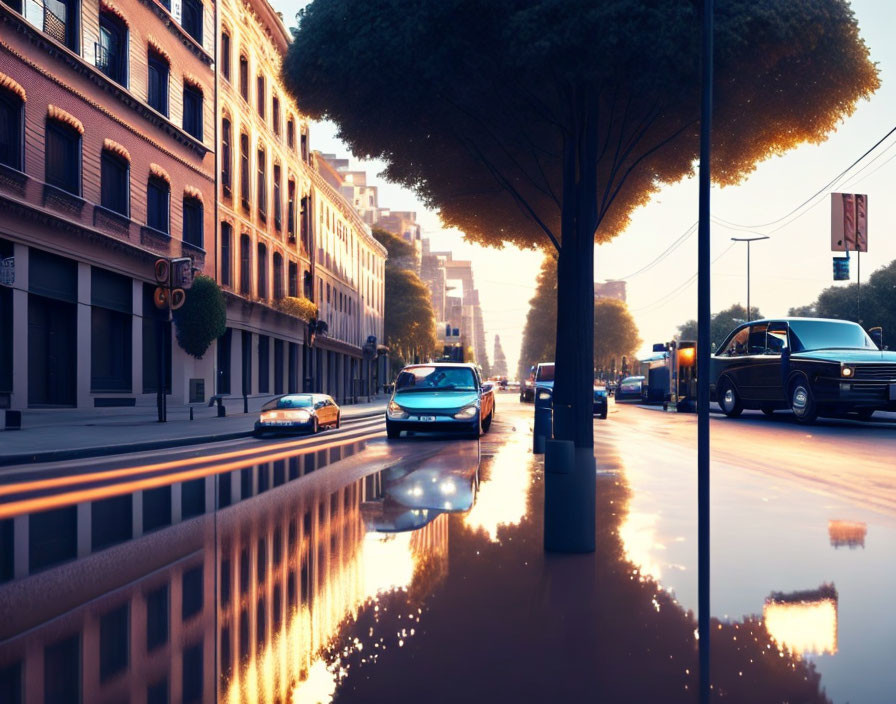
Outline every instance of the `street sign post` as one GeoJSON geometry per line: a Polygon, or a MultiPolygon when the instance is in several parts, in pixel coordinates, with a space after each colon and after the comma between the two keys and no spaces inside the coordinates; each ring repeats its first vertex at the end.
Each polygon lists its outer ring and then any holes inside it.
{"type": "Polygon", "coordinates": [[[857,322],[861,323],[861,283],[860,252],[868,252],[868,196],[864,194],[831,193],[831,251],[847,253],[846,262],[841,258],[834,258],[834,281],[849,280],[849,251],[856,252],[857,276],[857,322]]]}
{"type": "Polygon", "coordinates": [[[157,330],[157,346],[158,368],[157,391],[158,422],[166,422],[167,418],[166,388],[167,374],[165,332],[164,322],[170,323],[172,319],[171,313],[184,305],[186,298],[185,290],[191,287],[193,280],[193,260],[187,256],[173,259],[160,258],[155,261],[153,268],[153,274],[157,284],[153,296],[154,303],[159,311],[157,330]]]}

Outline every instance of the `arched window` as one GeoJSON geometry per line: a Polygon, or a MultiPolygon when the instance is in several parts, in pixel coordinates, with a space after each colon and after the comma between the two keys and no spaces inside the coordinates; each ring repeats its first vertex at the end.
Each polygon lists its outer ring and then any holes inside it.
{"type": "Polygon", "coordinates": [[[81,189],[81,139],[83,128],[79,130],[73,124],[54,119],[48,119],[46,125],[45,147],[46,151],[46,182],[51,185],[80,197],[81,189]]]}
{"type": "Polygon", "coordinates": [[[259,148],[257,152],[257,191],[256,196],[258,215],[262,220],[266,220],[266,167],[265,152],[263,148],[259,148]]]}
{"type": "Polygon", "coordinates": [[[102,8],[99,15],[99,41],[95,45],[95,66],[112,80],[127,88],[128,28],[120,17],[102,8]]]}
{"type": "Polygon", "coordinates": [[[103,149],[101,156],[101,206],[125,216],[129,217],[129,178],[130,164],[123,154],[109,149],[103,149]]]}
{"type": "Polygon", "coordinates": [[[231,286],[232,284],[231,275],[232,259],[232,228],[230,224],[226,222],[221,222],[220,249],[220,281],[222,285],[231,286]]]}
{"type": "Polygon", "coordinates": [[[203,230],[204,210],[202,201],[200,199],[190,195],[185,195],[183,199],[183,231],[182,235],[183,241],[198,248],[203,248],[203,230]]]}
{"type": "Polygon", "coordinates": [[[248,102],[249,98],[248,77],[249,74],[248,59],[245,54],[241,54],[239,61],[239,88],[242,98],[248,102]]]}
{"type": "Polygon", "coordinates": [[[170,234],[170,184],[157,176],[150,176],[147,186],[147,226],[165,234],[170,234]]]}
{"type": "Polygon", "coordinates": [[[225,194],[230,195],[232,187],[232,130],[231,121],[226,117],[222,117],[221,142],[221,182],[225,194]]]}
{"type": "Polygon", "coordinates": [[[203,95],[199,87],[185,81],[183,85],[183,130],[202,142],[203,137],[203,95]]]}
{"type": "Polygon", "coordinates": [[[287,144],[289,148],[294,149],[295,147],[295,130],[294,121],[291,115],[287,121],[287,144]]]}
{"type": "Polygon", "coordinates": [[[231,78],[231,40],[228,30],[224,29],[221,34],[221,58],[221,72],[223,77],[229,82],[231,78]]]}
{"type": "Polygon", "coordinates": [[[274,226],[277,231],[281,231],[282,227],[281,207],[281,168],[279,164],[275,164],[273,168],[273,196],[274,226]]]}
{"type": "Polygon", "coordinates": [[[20,171],[23,170],[23,157],[24,143],[23,138],[24,102],[23,98],[24,90],[20,93],[0,87],[0,164],[20,171]]]}
{"type": "Polygon", "coordinates": [[[245,133],[241,133],[240,138],[240,142],[241,162],[240,166],[241,172],[241,198],[243,206],[247,210],[250,206],[250,190],[251,192],[250,179],[249,148],[249,136],[245,133]]]}
{"type": "Polygon", "coordinates": [[[259,74],[257,77],[257,109],[259,116],[263,119],[265,118],[266,100],[265,79],[263,75],[259,74]]]}
{"type": "Polygon", "coordinates": [[[169,113],[169,92],[168,88],[170,71],[170,64],[164,56],[150,48],[148,52],[148,72],[147,101],[151,107],[161,114],[167,117],[169,113]]]}

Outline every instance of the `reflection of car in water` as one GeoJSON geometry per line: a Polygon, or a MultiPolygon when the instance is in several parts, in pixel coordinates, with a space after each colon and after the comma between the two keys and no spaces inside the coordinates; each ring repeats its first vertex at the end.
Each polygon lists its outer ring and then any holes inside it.
{"type": "Polygon", "coordinates": [[[255,424],[255,435],[301,431],[316,433],[321,427],[332,427],[339,428],[341,416],[340,408],[330,396],[322,394],[289,394],[271,400],[262,406],[259,419],[255,424]]]}
{"type": "Polygon", "coordinates": [[[478,438],[482,432],[487,432],[493,419],[495,410],[494,392],[491,384],[483,384],[477,367],[471,364],[455,363],[432,363],[406,366],[397,377],[394,390],[386,412],[387,436],[391,439],[398,438],[402,431],[438,431],[461,432],[473,438],[478,438]]]}
{"type": "Polygon", "coordinates": [[[777,409],[791,409],[800,422],[811,423],[820,415],[843,415],[850,413],[861,419],[868,419],[877,410],[896,410],[896,352],[881,351],[860,325],[848,321],[804,318],[752,321],[735,329],[712,358],[711,375],[711,395],[727,416],[736,418],[745,409],[760,409],[769,416],[777,409]]]}
{"type": "Polygon", "coordinates": [[[465,444],[459,450],[436,455],[411,464],[400,464],[383,470],[379,475],[379,492],[361,506],[367,526],[379,532],[397,532],[417,529],[430,522],[443,513],[463,513],[469,511],[474,505],[479,485],[479,449],[477,445],[465,444]]]}
{"type": "Polygon", "coordinates": [[[625,378],[619,382],[615,392],[615,397],[617,401],[624,400],[633,400],[640,401],[642,398],[642,387],[644,380],[644,376],[631,376],[625,378]]]}

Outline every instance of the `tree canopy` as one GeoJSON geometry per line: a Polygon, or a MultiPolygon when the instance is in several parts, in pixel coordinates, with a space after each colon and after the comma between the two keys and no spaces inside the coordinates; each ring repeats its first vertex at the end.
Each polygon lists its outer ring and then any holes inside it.
{"type": "MultiPolygon", "coordinates": [[[[730,332],[736,327],[747,320],[747,312],[745,307],[739,304],[735,304],[712,315],[710,326],[710,340],[718,348],[730,332]]],[[[697,321],[692,319],[678,326],[678,331],[674,338],[680,340],[697,341],[697,321]]],[[[757,307],[751,306],[751,320],[761,319],[762,315],[757,307]]]]}
{"type": "Polygon", "coordinates": [[[636,324],[625,302],[616,299],[600,298],[595,301],[594,342],[594,350],[595,370],[609,371],[624,356],[630,359],[636,354],[641,341],[636,324]]]}
{"type": "MultiPolygon", "coordinates": [[[[664,185],[691,175],[699,152],[699,2],[623,2],[582,4],[573,0],[493,0],[489,2],[397,0],[315,0],[303,9],[283,68],[286,83],[310,117],[332,119],[354,155],[385,160],[387,178],[413,189],[450,224],[478,242],[494,245],[507,241],[526,247],[544,245],[546,228],[560,241],[565,135],[592,129],[597,170],[595,185],[597,238],[604,241],[623,230],[633,210],[664,185]]],[[[805,142],[819,142],[880,83],[846,0],[729,0],[720,4],[715,17],[715,91],[712,168],[714,180],[725,185],[739,182],[761,161],[805,142]]]]}
{"type": "Polygon", "coordinates": [[[845,286],[832,286],[824,289],[812,304],[791,308],[787,315],[841,319],[859,322],[867,329],[879,326],[883,328],[885,342],[896,340],[896,259],[887,265],[875,271],[861,287],[860,292],[855,282],[845,286]]]}
{"type": "Polygon", "coordinates": [[[394,366],[399,367],[413,361],[416,357],[425,360],[436,352],[437,342],[434,315],[429,288],[422,282],[415,272],[406,267],[413,248],[398,236],[381,229],[373,229],[373,235],[388,251],[385,269],[384,296],[385,301],[384,322],[384,333],[394,366]]]}
{"type": "Polygon", "coordinates": [[[182,307],[174,311],[173,316],[178,344],[189,354],[200,360],[213,341],[223,335],[226,329],[226,303],[223,292],[213,278],[200,274],[194,278],[191,288],[187,290],[185,301],[182,307]]]}

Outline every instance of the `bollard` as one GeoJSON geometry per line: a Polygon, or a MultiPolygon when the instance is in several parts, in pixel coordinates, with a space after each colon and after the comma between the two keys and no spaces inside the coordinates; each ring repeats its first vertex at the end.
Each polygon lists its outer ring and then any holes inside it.
{"type": "Polygon", "coordinates": [[[5,430],[21,430],[21,411],[17,410],[6,410],[5,415],[5,430]]]}
{"type": "Polygon", "coordinates": [[[189,420],[192,421],[194,420],[194,410],[192,406],[190,406],[189,409],[189,420]]]}
{"type": "Polygon", "coordinates": [[[220,399],[217,404],[217,417],[221,418],[226,416],[226,409],[220,399]]]}
{"type": "Polygon", "coordinates": [[[533,454],[543,454],[545,451],[545,440],[552,438],[552,389],[549,387],[536,387],[534,398],[533,449],[533,454]]]}

